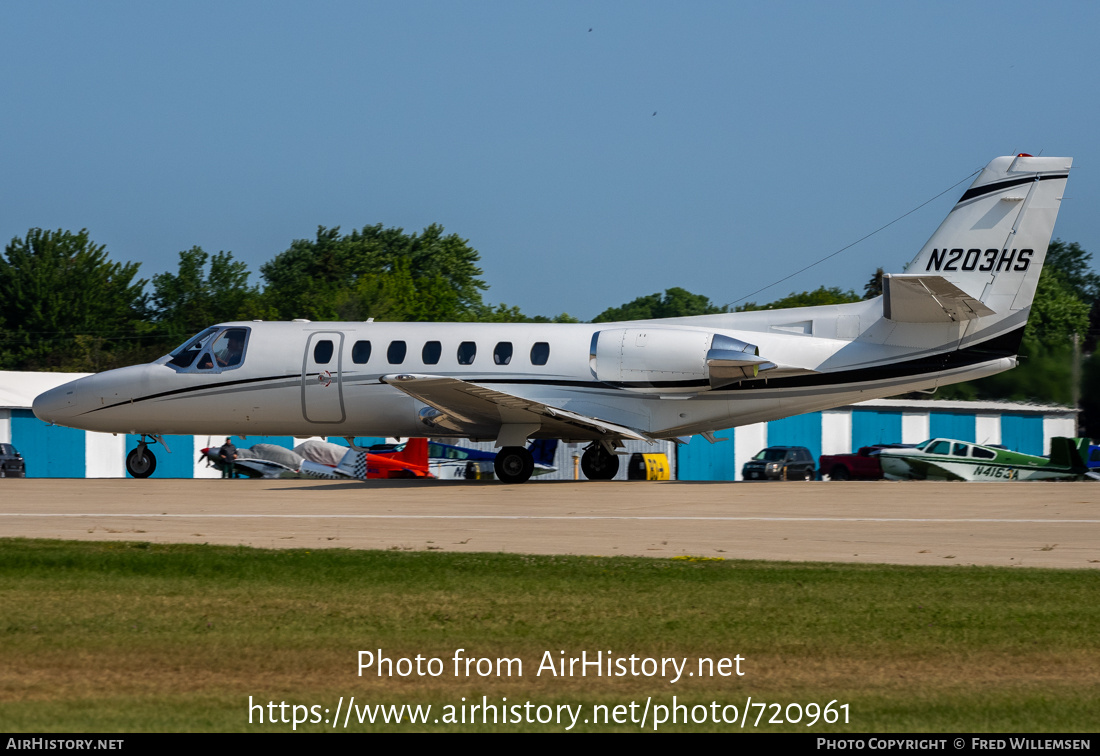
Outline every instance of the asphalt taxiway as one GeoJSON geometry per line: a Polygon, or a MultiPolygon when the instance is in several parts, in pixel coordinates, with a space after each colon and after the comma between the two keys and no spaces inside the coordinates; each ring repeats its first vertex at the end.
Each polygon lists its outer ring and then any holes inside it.
{"type": "Polygon", "coordinates": [[[741,559],[856,562],[928,565],[980,565],[1100,568],[1100,485],[1093,483],[1007,483],[849,482],[845,483],[535,482],[517,486],[483,482],[393,481],[339,482],[296,480],[62,480],[6,479],[0,486],[0,535],[12,537],[234,544],[271,548],[330,548],[623,555],[666,557],[687,555],[741,559]]]}

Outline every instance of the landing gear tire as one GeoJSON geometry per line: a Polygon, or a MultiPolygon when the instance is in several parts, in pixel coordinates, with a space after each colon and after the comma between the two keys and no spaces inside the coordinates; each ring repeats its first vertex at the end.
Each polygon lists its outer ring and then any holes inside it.
{"type": "Polygon", "coordinates": [[[498,453],[494,462],[494,469],[498,480],[505,483],[524,483],[532,476],[534,468],[534,462],[532,454],[526,449],[522,447],[504,447],[498,453]]]}
{"type": "Polygon", "coordinates": [[[129,474],[135,478],[147,478],[156,470],[156,459],[152,452],[149,451],[145,445],[140,445],[128,454],[126,460],[126,468],[129,474]]]}
{"type": "Polygon", "coordinates": [[[619,456],[607,452],[600,444],[586,449],[581,456],[581,469],[588,480],[611,480],[619,470],[619,456]]]}

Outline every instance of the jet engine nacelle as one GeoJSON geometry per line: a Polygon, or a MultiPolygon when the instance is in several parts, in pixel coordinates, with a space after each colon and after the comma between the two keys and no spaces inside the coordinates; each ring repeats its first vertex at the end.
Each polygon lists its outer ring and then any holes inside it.
{"type": "Polygon", "coordinates": [[[703,391],[756,377],[760,371],[776,367],[760,356],[756,346],[728,336],[697,330],[669,328],[638,328],[610,329],[596,332],[592,337],[590,353],[590,367],[597,380],[634,391],[667,393],[703,391]]]}

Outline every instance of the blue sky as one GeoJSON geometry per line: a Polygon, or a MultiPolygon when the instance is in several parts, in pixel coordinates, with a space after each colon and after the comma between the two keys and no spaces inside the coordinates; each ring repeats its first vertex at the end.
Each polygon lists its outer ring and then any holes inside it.
{"type": "MultiPolygon", "coordinates": [[[[569,313],[583,319],[642,295],[678,285],[720,304],[735,301],[893,221],[1003,153],[1066,155],[1076,159],[1055,234],[1100,256],[1100,97],[1100,3],[657,2],[28,2],[0,3],[0,170],[0,234],[5,242],[33,227],[87,229],[118,260],[139,261],[143,277],[175,268],[180,249],[230,250],[253,270],[320,226],[352,228],[379,223],[414,231],[434,222],[467,239],[481,254],[489,301],[517,305],[529,314],[569,313]]],[[[821,285],[860,289],[878,265],[895,271],[915,255],[963,190],[961,186],[872,238],[815,268],[752,297],[760,302],[821,285]]]]}

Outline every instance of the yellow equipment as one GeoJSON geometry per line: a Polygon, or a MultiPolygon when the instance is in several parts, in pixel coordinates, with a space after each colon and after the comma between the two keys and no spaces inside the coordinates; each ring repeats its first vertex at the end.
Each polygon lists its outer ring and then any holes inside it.
{"type": "Polygon", "coordinates": [[[632,453],[628,468],[628,480],[670,480],[670,465],[667,455],[663,453],[632,453]]]}

